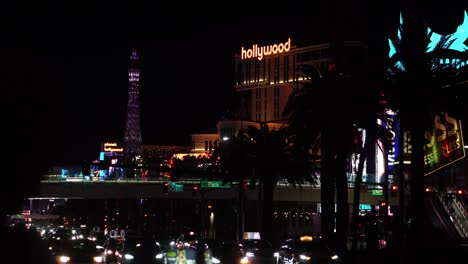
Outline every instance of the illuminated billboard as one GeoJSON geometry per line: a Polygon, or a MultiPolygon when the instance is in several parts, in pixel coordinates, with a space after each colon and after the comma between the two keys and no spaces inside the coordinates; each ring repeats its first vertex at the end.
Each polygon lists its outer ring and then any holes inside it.
{"type": "Polygon", "coordinates": [[[441,112],[434,115],[433,119],[434,123],[433,131],[425,131],[425,138],[429,141],[424,147],[425,176],[434,172],[448,165],[465,157],[466,153],[465,152],[462,131],[461,121],[456,119],[445,112],[441,112]]]}
{"type": "Polygon", "coordinates": [[[113,143],[107,142],[106,141],[103,145],[103,151],[106,152],[116,152],[120,153],[123,152],[123,147],[121,147],[117,144],[119,143],[111,142],[113,143]]]}
{"type": "Polygon", "coordinates": [[[264,56],[266,56],[284,53],[289,51],[291,47],[291,40],[289,37],[288,40],[284,43],[282,43],[270,45],[259,47],[258,44],[254,44],[251,49],[246,49],[243,47],[241,47],[241,60],[249,59],[253,58],[257,58],[258,60],[262,60],[264,56]]]}
{"type": "Polygon", "coordinates": [[[119,144],[120,143],[112,142],[106,142],[102,144],[102,152],[103,152],[105,157],[122,157],[124,153],[124,147],[119,144]]]}

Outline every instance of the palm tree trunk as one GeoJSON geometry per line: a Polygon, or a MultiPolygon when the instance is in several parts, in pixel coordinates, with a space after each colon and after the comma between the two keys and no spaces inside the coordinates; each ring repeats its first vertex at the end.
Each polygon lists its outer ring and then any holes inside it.
{"type": "MultiPolygon", "coordinates": [[[[341,225],[345,219],[337,219],[335,215],[335,201],[338,203],[345,200],[343,194],[336,189],[337,185],[342,186],[338,175],[341,173],[345,174],[346,170],[340,171],[341,166],[338,159],[342,159],[341,152],[338,156],[337,147],[344,148],[336,142],[340,139],[336,125],[326,122],[323,126],[321,147],[322,151],[321,164],[321,191],[322,213],[322,233],[326,239],[332,239],[335,228],[335,219],[341,225]],[[334,200],[338,192],[339,199],[334,200]]],[[[328,89],[324,95],[327,100],[332,101],[335,96],[331,91],[342,91],[343,87],[340,74],[344,72],[344,59],[343,55],[344,49],[343,14],[343,8],[339,1],[331,1],[330,4],[334,6],[333,11],[330,17],[334,21],[332,33],[330,37],[332,55],[338,75],[330,77],[328,89]]],[[[327,120],[335,120],[336,107],[329,107],[326,111],[329,119],[327,120]]],[[[341,213],[341,206],[338,204],[339,210],[341,213]]],[[[347,119],[343,122],[347,123],[347,119]]],[[[340,103],[339,107],[343,106],[340,103]]],[[[340,226],[339,230],[342,231],[340,226]]]]}
{"type": "Polygon", "coordinates": [[[238,201],[237,222],[237,235],[236,237],[237,241],[235,242],[239,242],[240,239],[242,239],[244,231],[244,219],[245,209],[244,199],[245,195],[244,186],[244,181],[243,179],[239,179],[238,184],[238,201]]]}
{"type": "MultiPolygon", "coordinates": [[[[405,106],[409,119],[412,149],[410,173],[410,184],[411,188],[409,209],[409,213],[411,220],[408,242],[409,250],[413,254],[417,256],[421,245],[421,241],[424,237],[423,231],[424,229],[424,155],[423,151],[424,139],[424,125],[422,121],[425,116],[425,102],[424,93],[411,92],[406,98],[405,106]]],[[[403,18],[405,29],[407,32],[402,39],[402,48],[403,56],[407,56],[408,60],[406,65],[408,77],[408,81],[405,88],[407,91],[417,89],[418,87],[426,89],[431,86],[427,84],[427,79],[424,72],[424,60],[426,49],[426,44],[425,42],[427,34],[422,13],[422,9],[417,7],[417,3],[409,3],[403,11],[403,18]]]]}
{"type": "Polygon", "coordinates": [[[407,185],[405,177],[404,160],[404,155],[405,153],[404,148],[406,139],[404,130],[402,127],[403,122],[400,115],[400,122],[398,130],[399,135],[398,148],[399,151],[398,156],[399,165],[397,169],[398,176],[399,194],[399,208],[397,216],[397,237],[396,241],[400,244],[397,245],[397,249],[401,250],[406,247],[406,185],[407,185]]]}
{"type": "Polygon", "coordinates": [[[348,147],[353,141],[353,137],[354,135],[352,126],[348,124],[340,129],[337,126],[334,131],[334,136],[337,142],[335,146],[336,152],[337,153],[335,163],[336,192],[337,208],[336,231],[337,238],[336,245],[339,250],[343,252],[346,250],[347,237],[350,230],[349,226],[350,222],[349,220],[350,210],[348,199],[348,184],[347,175],[348,147]]]}
{"type": "Polygon", "coordinates": [[[415,125],[411,130],[412,146],[412,150],[410,174],[410,186],[411,190],[410,197],[410,208],[411,220],[409,238],[410,247],[419,247],[422,238],[424,238],[424,155],[423,151],[424,137],[424,132],[420,125],[415,125]]]}
{"type": "MultiPolygon", "coordinates": [[[[388,169],[388,149],[385,148],[387,147],[383,147],[383,160],[384,164],[383,166],[385,170],[384,171],[382,187],[383,190],[384,200],[387,205],[389,205],[389,188],[388,169]]],[[[386,223],[388,219],[387,214],[385,214],[385,223],[386,223]]]]}
{"type": "Polygon", "coordinates": [[[321,173],[320,177],[321,191],[321,225],[322,235],[327,239],[331,238],[333,234],[334,230],[335,194],[335,181],[333,171],[332,169],[334,165],[333,162],[333,142],[334,138],[330,135],[330,131],[328,131],[327,126],[324,126],[321,138],[322,142],[321,143],[322,154],[321,159],[321,173]]]}
{"type": "Polygon", "coordinates": [[[354,253],[357,249],[358,234],[357,231],[359,215],[360,195],[360,191],[361,187],[364,164],[366,160],[368,151],[370,144],[370,140],[366,140],[363,147],[360,152],[359,160],[358,164],[358,168],[355,180],[353,197],[352,218],[352,234],[353,238],[352,243],[352,250],[354,253]]]}
{"type": "Polygon", "coordinates": [[[271,241],[273,238],[273,224],[272,226],[273,220],[273,210],[274,188],[274,183],[273,172],[270,170],[265,170],[266,175],[263,175],[263,203],[262,226],[262,236],[267,240],[271,241]]]}

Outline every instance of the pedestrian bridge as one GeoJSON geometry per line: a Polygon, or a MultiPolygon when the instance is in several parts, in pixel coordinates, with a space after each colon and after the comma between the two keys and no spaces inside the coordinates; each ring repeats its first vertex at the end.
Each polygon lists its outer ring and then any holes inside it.
{"type": "MultiPolygon", "coordinates": [[[[194,186],[200,186],[200,180],[193,179],[185,180],[180,180],[175,184],[179,187],[174,190],[169,190],[166,194],[162,189],[167,180],[155,179],[121,179],[115,180],[93,181],[77,179],[73,180],[54,179],[41,181],[40,192],[37,197],[29,197],[32,198],[56,198],[79,199],[134,199],[145,198],[168,199],[199,199],[203,193],[205,199],[230,199],[238,197],[238,192],[237,183],[233,183],[232,187],[224,188],[200,188],[195,195],[192,190],[194,186]]],[[[283,182],[279,182],[275,188],[274,193],[274,201],[281,201],[310,202],[320,202],[320,188],[308,184],[294,187],[290,184],[283,182]]],[[[366,188],[362,188],[361,195],[361,204],[376,204],[385,198],[380,191],[376,192],[366,188]]],[[[245,192],[247,200],[258,200],[258,196],[259,188],[254,189],[247,188],[245,192]]],[[[348,188],[348,200],[350,204],[353,202],[353,188],[348,188]]],[[[389,205],[398,205],[398,197],[389,197],[389,205]]]]}

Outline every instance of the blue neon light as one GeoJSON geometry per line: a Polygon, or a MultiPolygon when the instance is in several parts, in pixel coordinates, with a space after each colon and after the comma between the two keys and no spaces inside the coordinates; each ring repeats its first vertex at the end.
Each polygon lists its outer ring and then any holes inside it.
{"type": "MultiPolygon", "coordinates": [[[[466,11],[465,11],[463,23],[457,28],[456,32],[450,35],[450,37],[448,41],[455,41],[450,45],[450,49],[462,52],[468,50],[468,45],[467,47],[464,43],[468,37],[468,15],[466,11]]],[[[428,46],[428,52],[432,51],[443,36],[434,32],[433,32],[431,37],[430,39],[430,43],[428,46]]],[[[432,32],[431,31],[428,27],[428,33],[432,32]]]]}
{"type": "MultiPolygon", "coordinates": [[[[466,10],[464,13],[464,19],[462,24],[458,26],[456,31],[452,34],[446,35],[441,35],[434,32],[428,27],[427,29],[428,35],[432,32],[430,39],[426,53],[433,51],[435,47],[440,40],[444,36],[450,36],[446,43],[454,42],[447,49],[463,52],[468,51],[468,46],[463,43],[468,39],[468,13],[466,10]]],[[[389,37],[388,41],[389,45],[389,52],[388,57],[390,58],[395,55],[396,49],[393,43],[389,37]]],[[[400,29],[403,22],[402,14],[400,12],[400,27],[398,28],[397,35],[398,39],[401,40],[401,33],[400,29]]],[[[405,71],[405,69],[400,60],[395,63],[395,67],[399,68],[400,70],[405,71]]],[[[466,64],[462,62],[461,63],[459,59],[455,59],[454,64],[457,64],[457,69],[466,64]]],[[[442,64],[450,64],[450,60],[445,60],[441,59],[440,62],[442,64]]]]}

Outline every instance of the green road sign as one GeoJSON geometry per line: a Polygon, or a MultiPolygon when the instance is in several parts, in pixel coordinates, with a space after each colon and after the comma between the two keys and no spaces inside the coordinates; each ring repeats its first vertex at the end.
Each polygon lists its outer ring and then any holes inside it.
{"type": "Polygon", "coordinates": [[[374,196],[382,196],[383,194],[383,190],[379,189],[373,189],[375,190],[371,190],[371,195],[374,196]]]}
{"type": "Polygon", "coordinates": [[[169,185],[169,190],[172,192],[183,192],[183,184],[179,184],[174,182],[170,182],[169,185]]]}
{"type": "Polygon", "coordinates": [[[200,181],[200,187],[203,188],[231,188],[232,186],[231,184],[226,182],[220,181],[200,181]]]}

